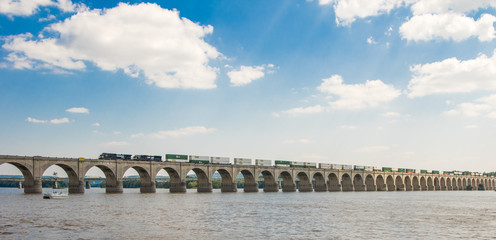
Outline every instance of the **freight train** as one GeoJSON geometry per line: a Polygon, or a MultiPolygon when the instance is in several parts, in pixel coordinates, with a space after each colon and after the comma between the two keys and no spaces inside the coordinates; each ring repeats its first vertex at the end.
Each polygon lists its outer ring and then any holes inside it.
{"type": "MultiPolygon", "coordinates": [[[[343,170],[374,171],[408,173],[444,174],[445,175],[488,176],[490,174],[465,171],[444,171],[419,169],[397,168],[386,167],[368,166],[354,165],[336,164],[322,163],[304,162],[280,160],[275,160],[273,165],[271,160],[255,159],[255,165],[260,166],[273,166],[282,168],[287,167],[314,168],[326,169],[343,170]]],[[[165,154],[165,162],[185,162],[201,164],[223,164],[228,165],[232,164],[229,157],[224,157],[197,156],[193,155],[170,154],[165,154]]],[[[152,161],[162,162],[162,156],[156,155],[137,155],[109,153],[102,153],[98,159],[119,160],[152,161]]],[[[234,158],[234,165],[253,165],[252,159],[246,158],[234,158]]]]}

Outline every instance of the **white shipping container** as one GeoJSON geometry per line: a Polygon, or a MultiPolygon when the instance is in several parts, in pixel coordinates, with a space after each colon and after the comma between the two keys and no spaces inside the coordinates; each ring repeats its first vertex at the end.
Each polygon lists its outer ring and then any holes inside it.
{"type": "Polygon", "coordinates": [[[319,168],[326,169],[332,169],[332,165],[327,163],[319,163],[319,168]]]}
{"type": "Polygon", "coordinates": [[[252,159],[244,158],[234,158],[234,164],[237,165],[252,165],[252,159]]]}
{"type": "Polygon", "coordinates": [[[377,166],[374,166],[373,169],[373,171],[382,171],[382,168],[377,166]]]}
{"type": "Polygon", "coordinates": [[[365,166],[364,170],[367,171],[373,171],[374,167],[370,166],[365,166]]]}
{"type": "Polygon", "coordinates": [[[342,169],[345,170],[352,170],[353,169],[353,165],[342,165],[342,169]]]}
{"type": "Polygon", "coordinates": [[[189,160],[207,160],[207,161],[209,160],[209,156],[199,156],[189,155],[189,160]]]}
{"type": "Polygon", "coordinates": [[[294,166],[304,166],[305,164],[305,162],[293,161],[291,165],[294,166]]]}
{"type": "Polygon", "coordinates": [[[391,171],[394,172],[398,172],[398,168],[392,168],[391,171]]]}
{"type": "Polygon", "coordinates": [[[256,159],[255,161],[257,166],[272,166],[272,162],[273,161],[269,160],[256,159]]]}
{"type": "Polygon", "coordinates": [[[427,170],[428,175],[429,174],[432,174],[432,170],[427,170]]]}
{"type": "Polygon", "coordinates": [[[188,162],[188,160],[186,159],[166,159],[167,161],[174,162],[188,162]]]}
{"type": "Polygon", "coordinates": [[[230,158],[226,157],[210,157],[210,162],[216,164],[230,164],[230,158]]]}
{"type": "Polygon", "coordinates": [[[339,164],[331,164],[331,168],[334,169],[343,169],[343,165],[339,164]]]}

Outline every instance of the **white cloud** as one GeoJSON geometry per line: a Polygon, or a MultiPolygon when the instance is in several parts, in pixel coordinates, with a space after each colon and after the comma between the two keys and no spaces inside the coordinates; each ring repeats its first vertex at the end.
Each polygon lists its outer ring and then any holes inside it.
{"type": "Polygon", "coordinates": [[[358,149],[359,152],[370,153],[377,152],[381,152],[390,150],[390,147],[388,146],[369,146],[365,147],[358,149]]]}
{"type": "Polygon", "coordinates": [[[389,118],[394,117],[400,117],[401,115],[400,113],[394,112],[387,112],[381,115],[385,117],[391,117],[389,118]]]}
{"type": "Polygon", "coordinates": [[[68,118],[60,118],[58,119],[54,119],[50,120],[50,123],[53,124],[61,124],[68,123],[70,122],[68,118]]]}
{"type": "Polygon", "coordinates": [[[490,41],[496,37],[496,32],[493,24],[496,22],[496,17],[488,14],[483,14],[478,20],[456,13],[445,13],[441,14],[426,14],[414,16],[401,26],[399,30],[402,38],[411,41],[428,41],[436,39],[448,40],[452,40],[457,42],[465,40],[473,36],[478,38],[481,41],[490,41]]]}
{"type": "Polygon", "coordinates": [[[496,50],[491,58],[481,54],[477,58],[464,61],[461,61],[456,58],[451,58],[438,62],[412,66],[410,69],[414,74],[408,85],[409,92],[408,96],[412,98],[417,97],[421,97],[426,95],[444,93],[464,93],[479,90],[496,90],[496,50]]]}
{"type": "Polygon", "coordinates": [[[306,107],[302,107],[294,108],[287,110],[281,112],[281,113],[291,115],[302,115],[319,113],[323,112],[325,109],[320,105],[316,105],[314,106],[306,107]]]}
{"type": "Polygon", "coordinates": [[[77,8],[84,8],[83,4],[74,5],[70,0],[60,0],[56,1],[50,0],[2,0],[0,3],[0,14],[3,14],[11,16],[28,16],[32,15],[38,11],[40,7],[56,7],[65,12],[73,12],[77,8]]]}
{"type": "Polygon", "coordinates": [[[49,122],[46,120],[41,120],[29,117],[25,120],[28,122],[35,123],[40,123],[44,124],[49,122]]]}
{"type": "Polygon", "coordinates": [[[255,80],[262,78],[265,74],[265,72],[269,73],[273,73],[274,64],[267,64],[267,65],[253,66],[241,66],[239,70],[233,70],[228,72],[227,74],[230,79],[230,82],[232,86],[243,86],[248,84],[255,80]]]}
{"type": "Polygon", "coordinates": [[[339,25],[350,25],[358,18],[366,18],[372,16],[376,16],[389,13],[393,9],[406,5],[405,2],[412,2],[408,0],[335,0],[334,8],[336,16],[336,23],[339,25]]]}
{"type": "Polygon", "coordinates": [[[341,76],[337,75],[334,75],[329,78],[323,80],[322,84],[317,89],[321,92],[337,96],[339,99],[330,103],[331,108],[336,109],[355,109],[355,110],[372,107],[372,108],[391,101],[401,94],[400,90],[395,89],[394,86],[385,84],[379,80],[367,80],[365,84],[359,84],[345,85],[341,76]]]}
{"type": "MultiPolygon", "coordinates": [[[[215,48],[204,41],[204,37],[213,32],[213,26],[201,26],[185,18],[181,18],[177,10],[163,9],[156,4],[145,4],[129,5],[121,2],[117,7],[103,10],[82,10],[75,15],[61,22],[50,25],[45,31],[50,32],[49,36],[59,36],[55,38],[45,38],[35,39],[28,34],[7,37],[4,49],[13,53],[20,59],[27,58],[33,61],[29,67],[59,68],[69,70],[84,70],[86,66],[85,62],[91,62],[103,70],[110,71],[122,70],[128,75],[134,77],[142,76],[148,84],[152,84],[164,88],[191,88],[206,89],[215,88],[218,69],[208,65],[210,60],[218,58],[221,54],[215,48]]],[[[19,65],[14,58],[10,58],[14,65],[19,65]]]]}
{"type": "Polygon", "coordinates": [[[100,123],[96,122],[92,124],[92,126],[99,127],[101,126],[100,123]]]}
{"type": "Polygon", "coordinates": [[[114,131],[113,133],[114,135],[118,135],[122,133],[119,131],[114,131]]]}
{"type": "Polygon", "coordinates": [[[418,0],[410,7],[414,15],[419,15],[429,13],[445,13],[449,12],[464,13],[473,11],[481,8],[483,9],[491,7],[496,7],[496,2],[493,0],[418,0]]]}
{"type": "Polygon", "coordinates": [[[72,108],[66,109],[66,112],[74,113],[89,114],[89,110],[87,108],[81,107],[76,107],[72,108]]]}
{"type": "Polygon", "coordinates": [[[194,126],[190,127],[182,128],[174,130],[161,131],[154,133],[147,134],[139,133],[131,135],[131,138],[150,137],[148,138],[159,139],[172,138],[179,137],[195,135],[200,134],[207,134],[215,132],[218,129],[212,128],[207,128],[203,126],[194,126]]]}
{"type": "Polygon", "coordinates": [[[474,102],[468,102],[462,103],[457,105],[455,109],[452,109],[444,112],[445,115],[450,116],[462,115],[468,117],[474,117],[485,116],[489,118],[495,118],[496,108],[496,94],[476,99],[474,102]]]}
{"type": "Polygon", "coordinates": [[[373,38],[371,35],[368,39],[367,37],[367,40],[366,40],[368,44],[372,45],[373,44],[377,44],[377,43],[373,38]]]}
{"type": "Polygon", "coordinates": [[[48,120],[41,120],[29,117],[25,120],[28,122],[35,123],[48,124],[46,123],[55,124],[61,124],[68,123],[71,121],[67,118],[63,118],[48,120]]]}

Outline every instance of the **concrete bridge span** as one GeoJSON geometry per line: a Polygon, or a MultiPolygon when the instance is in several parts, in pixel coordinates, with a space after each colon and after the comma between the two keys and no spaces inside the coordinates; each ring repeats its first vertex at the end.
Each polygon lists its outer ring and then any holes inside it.
{"type": "Polygon", "coordinates": [[[263,192],[277,192],[281,190],[285,192],[336,191],[442,191],[465,190],[476,190],[481,187],[485,190],[495,190],[496,182],[494,177],[454,175],[371,171],[289,167],[271,166],[204,164],[169,162],[89,159],[42,157],[0,155],[0,164],[9,163],[18,168],[24,176],[24,193],[42,193],[41,183],[43,174],[47,168],[56,165],[60,167],[67,173],[69,181],[69,194],[84,193],[85,181],[84,177],[90,168],[97,167],[106,175],[106,193],[122,193],[124,173],[131,168],[137,171],[141,180],[140,189],[142,193],[156,193],[156,177],[160,170],[165,170],[170,178],[170,193],[177,193],[186,192],[186,176],[191,171],[195,172],[198,181],[197,192],[212,192],[212,177],[217,171],[221,177],[221,192],[237,192],[236,177],[241,173],[244,178],[244,192],[259,192],[259,176],[263,176],[263,192]]]}

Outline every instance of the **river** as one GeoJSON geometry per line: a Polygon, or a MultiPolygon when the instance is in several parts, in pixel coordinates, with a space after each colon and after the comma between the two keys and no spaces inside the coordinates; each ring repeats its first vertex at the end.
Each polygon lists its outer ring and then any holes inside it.
{"type": "Polygon", "coordinates": [[[97,188],[86,190],[86,194],[70,195],[70,199],[50,200],[42,199],[42,195],[24,195],[21,189],[10,189],[2,188],[0,192],[0,239],[7,239],[494,239],[496,235],[496,193],[492,191],[393,192],[354,192],[268,193],[244,193],[241,188],[239,193],[222,193],[218,191],[211,193],[196,193],[193,189],[184,194],[170,194],[166,189],[158,189],[156,194],[140,194],[138,189],[124,189],[124,194],[106,194],[104,189],[97,188]]]}

